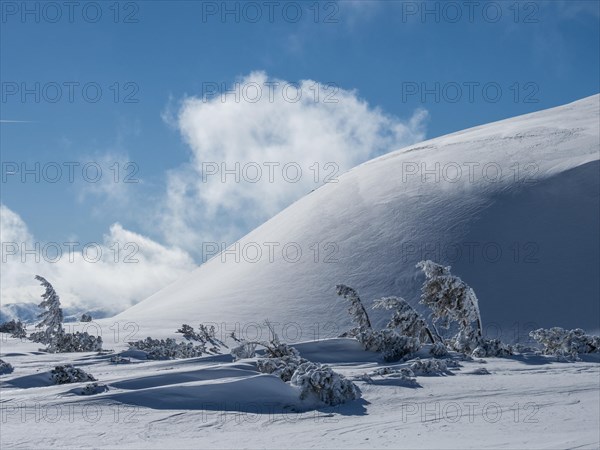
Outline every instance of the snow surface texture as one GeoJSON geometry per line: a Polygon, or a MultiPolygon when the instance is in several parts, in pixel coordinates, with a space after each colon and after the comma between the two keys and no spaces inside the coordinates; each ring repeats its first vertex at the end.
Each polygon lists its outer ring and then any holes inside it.
{"type": "Polygon", "coordinates": [[[519,448],[599,448],[600,397],[598,353],[578,362],[557,362],[555,357],[530,354],[508,358],[465,361],[456,356],[432,364],[426,349],[419,355],[422,359],[391,365],[379,365],[380,355],[364,351],[356,340],[344,338],[297,344],[302,357],[326,364],[356,383],[362,392],[362,398],[333,407],[321,407],[299,398],[299,388],[283,382],[278,376],[259,373],[252,360],[233,362],[230,354],[180,360],[155,361],[139,360],[134,352],[125,352],[129,364],[113,364],[111,354],[45,354],[36,351],[36,344],[2,335],[2,359],[14,365],[14,372],[0,375],[2,398],[0,448],[385,448],[519,448]],[[68,363],[99,380],[54,384],[51,371],[68,363]]]}
{"type": "MultiPolygon", "coordinates": [[[[169,332],[185,322],[215,322],[230,330],[267,320],[279,325],[277,331],[282,339],[292,341],[334,337],[351,327],[345,306],[335,295],[335,284],[343,283],[356,289],[369,310],[375,298],[400,295],[422,311],[417,303],[424,278],[414,264],[425,258],[447,265],[477,292],[486,337],[511,341],[527,339],[528,331],[541,327],[583,328],[592,332],[600,329],[599,254],[600,219],[599,196],[599,94],[567,105],[470,129],[414,145],[364,163],[302,198],[240,240],[231,254],[216,256],[195,271],[117,316],[114,320],[135,322],[141,328],[140,336],[156,335],[159,329],[169,332]],[[277,243],[272,260],[267,243],[277,243]],[[262,248],[262,256],[255,261],[256,247],[262,248]],[[293,263],[298,245],[303,254],[293,263]],[[282,248],[288,244],[288,255],[284,258],[282,248]],[[315,262],[315,242],[320,250],[315,262]]],[[[376,328],[384,325],[388,317],[385,311],[369,312],[376,328]]]]}

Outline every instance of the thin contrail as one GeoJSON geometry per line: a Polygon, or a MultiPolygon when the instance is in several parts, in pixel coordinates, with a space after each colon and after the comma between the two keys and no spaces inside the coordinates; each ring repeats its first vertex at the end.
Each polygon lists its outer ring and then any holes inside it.
{"type": "Polygon", "coordinates": [[[34,121],[15,120],[6,120],[0,119],[0,123],[34,123],[34,121]]]}

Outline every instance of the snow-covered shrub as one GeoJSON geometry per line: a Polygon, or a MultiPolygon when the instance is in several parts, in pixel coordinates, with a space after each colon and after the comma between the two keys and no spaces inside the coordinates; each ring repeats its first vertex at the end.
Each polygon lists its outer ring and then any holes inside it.
{"type": "Polygon", "coordinates": [[[299,352],[293,347],[281,342],[273,327],[269,321],[264,321],[269,331],[270,335],[269,341],[245,341],[237,338],[233,332],[231,336],[240,345],[232,349],[231,353],[236,360],[248,358],[252,358],[256,356],[256,350],[257,346],[265,347],[265,357],[268,358],[299,357],[299,352]]]}
{"type": "Polygon", "coordinates": [[[203,355],[206,351],[205,346],[200,344],[196,346],[189,342],[185,343],[178,343],[173,338],[161,339],[155,339],[148,337],[144,340],[142,340],[128,343],[131,348],[146,352],[147,359],[180,359],[198,357],[203,355]]]}
{"type": "Polygon", "coordinates": [[[256,356],[256,350],[258,343],[256,342],[243,342],[238,346],[231,349],[231,354],[235,360],[245,359],[252,358],[256,356]]]}
{"type": "Polygon", "coordinates": [[[80,319],[80,322],[91,322],[93,320],[91,315],[89,314],[83,313],[80,319]]]}
{"type": "Polygon", "coordinates": [[[270,358],[296,357],[299,357],[299,353],[297,349],[284,343],[281,343],[275,335],[275,339],[270,341],[268,346],[266,346],[265,355],[270,358]]]}
{"type": "Polygon", "coordinates": [[[517,353],[534,353],[538,351],[540,349],[533,347],[534,346],[519,343],[515,343],[512,347],[514,352],[517,353]]]}
{"type": "Polygon", "coordinates": [[[400,297],[386,297],[375,301],[373,309],[381,309],[394,310],[392,317],[386,327],[396,330],[401,335],[413,337],[419,339],[421,343],[430,342],[434,344],[435,340],[425,321],[420,315],[407,301],[400,297]]]}
{"type": "Polygon", "coordinates": [[[181,333],[186,340],[199,342],[207,348],[206,353],[216,354],[221,353],[221,347],[226,347],[228,346],[216,337],[216,328],[213,326],[207,326],[200,323],[198,332],[195,331],[194,328],[184,323],[176,332],[181,333]]]}
{"type": "Polygon", "coordinates": [[[279,377],[284,381],[287,382],[291,380],[294,373],[298,368],[302,364],[309,361],[305,359],[297,356],[287,355],[289,356],[261,358],[257,360],[257,368],[262,373],[272,374],[279,377]]]}
{"type": "Polygon", "coordinates": [[[416,382],[415,375],[410,368],[399,368],[383,367],[362,375],[358,378],[361,380],[371,384],[375,383],[374,377],[380,377],[388,379],[392,378],[397,381],[399,381],[403,384],[408,386],[412,386],[417,385],[417,380],[416,382]]]}
{"type": "Polygon", "coordinates": [[[401,335],[393,329],[385,329],[377,331],[370,329],[361,331],[356,335],[356,339],[361,343],[366,350],[382,353],[383,359],[389,362],[397,361],[408,355],[418,351],[421,345],[419,339],[412,337],[401,335]]]}
{"type": "Polygon", "coordinates": [[[6,362],[1,359],[0,360],[0,375],[8,374],[13,372],[13,367],[10,363],[6,362]]]}
{"type": "Polygon", "coordinates": [[[95,382],[85,385],[81,390],[80,395],[93,395],[108,391],[109,390],[107,386],[104,384],[95,382]]]}
{"type": "Polygon", "coordinates": [[[485,357],[502,357],[509,356],[513,354],[513,349],[510,345],[503,343],[498,339],[482,339],[477,347],[473,351],[471,356],[480,358],[485,357]]]}
{"type": "Polygon", "coordinates": [[[538,329],[530,332],[529,334],[532,338],[543,346],[542,354],[575,358],[580,354],[592,353],[600,351],[600,336],[588,335],[581,329],[566,330],[560,327],[554,327],[549,329],[538,329]]]}
{"type": "Polygon", "coordinates": [[[372,328],[371,323],[366,310],[364,307],[356,290],[346,285],[341,284],[336,286],[337,295],[342,297],[350,303],[348,311],[353,320],[357,326],[345,333],[340,337],[352,336],[356,336],[358,333],[363,332],[372,328]]]}
{"type": "Polygon", "coordinates": [[[110,363],[113,364],[127,364],[131,362],[131,360],[127,358],[124,358],[118,355],[113,355],[109,360],[110,363]]]}
{"type": "Polygon", "coordinates": [[[477,375],[487,375],[491,374],[486,368],[482,367],[481,367],[468,372],[468,374],[477,375]]]}
{"type": "Polygon", "coordinates": [[[48,345],[46,350],[53,353],[76,352],[93,352],[102,350],[102,339],[100,336],[96,337],[86,332],[78,332],[72,333],[65,333],[56,335],[48,345]]]}
{"type": "Polygon", "coordinates": [[[443,342],[437,342],[432,345],[432,346],[429,352],[432,356],[437,357],[443,357],[448,355],[448,350],[446,346],[443,342]]]}
{"type": "Polygon", "coordinates": [[[93,381],[97,381],[92,375],[87,373],[81,369],[73,367],[74,366],[70,364],[56,366],[51,372],[51,377],[52,381],[56,384],[63,384],[79,382],[93,381]]]}
{"type": "Polygon", "coordinates": [[[361,394],[360,389],[351,381],[334,371],[328,366],[317,363],[309,362],[305,362],[298,367],[292,376],[290,385],[300,387],[300,399],[315,399],[325,404],[334,406],[352,400],[360,398],[361,394]]]}
{"type": "Polygon", "coordinates": [[[11,334],[11,337],[18,338],[23,338],[27,337],[27,333],[24,324],[19,320],[11,320],[0,324],[0,333],[7,333],[11,334]]]}
{"type": "Polygon", "coordinates": [[[265,348],[264,356],[256,360],[257,370],[262,373],[272,374],[279,377],[283,381],[300,388],[300,399],[314,398],[328,405],[335,405],[360,397],[360,390],[350,381],[327,366],[311,362],[301,357],[297,349],[287,344],[281,342],[273,327],[269,321],[264,321],[270,333],[269,341],[244,341],[239,339],[232,333],[232,338],[241,345],[230,350],[235,359],[254,358],[257,345],[265,348]]]}
{"type": "Polygon", "coordinates": [[[450,273],[450,266],[443,266],[427,259],[418,263],[417,267],[422,269],[426,277],[422,290],[420,302],[431,309],[434,322],[440,322],[444,328],[448,329],[453,322],[459,326],[459,333],[450,341],[454,349],[466,353],[470,353],[477,347],[482,337],[482,326],[477,297],[472,289],[458,277],[454,276],[450,273]]]}
{"type": "Polygon", "coordinates": [[[256,347],[259,345],[265,347],[265,352],[264,356],[256,361],[258,370],[262,373],[272,374],[277,376],[286,382],[290,381],[295,370],[302,364],[309,361],[301,357],[297,349],[280,341],[278,336],[269,321],[265,322],[270,334],[269,342],[244,342],[237,339],[236,340],[243,343],[238,347],[234,348],[231,352],[236,359],[241,359],[255,356],[256,347]]]}
{"type": "Polygon", "coordinates": [[[194,328],[189,325],[185,324],[184,324],[175,332],[177,333],[181,333],[186,340],[197,340],[197,335],[194,329],[194,328]]]}
{"type": "Polygon", "coordinates": [[[448,366],[444,360],[434,359],[418,359],[410,364],[410,368],[415,375],[416,376],[438,376],[450,373],[448,366]]]}

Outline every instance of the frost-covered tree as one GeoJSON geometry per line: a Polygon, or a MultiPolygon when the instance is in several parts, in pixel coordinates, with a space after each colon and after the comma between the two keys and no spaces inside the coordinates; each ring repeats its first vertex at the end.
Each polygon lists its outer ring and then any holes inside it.
{"type": "Polygon", "coordinates": [[[600,351],[600,337],[586,334],[582,329],[577,329],[567,330],[560,327],[555,327],[548,329],[539,329],[529,332],[532,338],[543,346],[543,354],[576,359],[579,354],[593,353],[600,351]]]}
{"type": "MultiPolygon", "coordinates": [[[[35,328],[45,328],[44,330],[30,334],[31,341],[43,343],[47,345],[45,350],[52,353],[65,352],[89,352],[102,350],[102,338],[91,335],[86,332],[66,333],[62,325],[63,319],[63,313],[60,304],[60,300],[58,295],[51,284],[47,280],[40,276],[36,276],[36,279],[40,281],[41,285],[45,287],[45,291],[41,298],[45,299],[38,305],[45,310],[38,317],[40,321],[35,328]]],[[[83,320],[86,315],[81,316],[83,320]]]]}
{"type": "Polygon", "coordinates": [[[395,330],[386,328],[382,330],[374,330],[370,329],[360,332],[356,335],[356,339],[361,343],[365,350],[381,353],[384,361],[389,362],[397,361],[419,350],[421,343],[419,339],[414,337],[402,335],[395,330]]]}
{"type": "Polygon", "coordinates": [[[348,311],[357,326],[351,330],[341,335],[341,337],[355,337],[367,351],[381,352],[385,361],[396,361],[418,350],[421,344],[421,334],[427,334],[421,327],[426,325],[420,323],[418,313],[415,320],[408,312],[404,305],[405,301],[399,298],[393,297],[382,299],[376,302],[375,307],[392,308],[399,308],[398,314],[394,315],[386,328],[382,330],[373,330],[367,313],[360,299],[356,290],[345,285],[336,285],[337,294],[349,301],[350,305],[348,311]],[[407,331],[411,334],[403,334],[407,331]]]}
{"type": "Polygon", "coordinates": [[[359,333],[372,328],[372,326],[368,314],[361,301],[357,291],[351,287],[341,284],[336,286],[337,295],[342,297],[350,303],[348,311],[357,326],[343,335],[341,336],[355,336],[359,333]]]}
{"type": "Polygon", "coordinates": [[[36,332],[34,337],[40,342],[55,346],[55,342],[65,333],[62,325],[63,319],[63,312],[60,303],[60,299],[53,287],[46,279],[38,275],[34,276],[46,290],[42,295],[43,301],[38,305],[45,310],[37,317],[40,321],[35,328],[46,328],[41,334],[36,332]]]}
{"type": "Polygon", "coordinates": [[[422,287],[421,303],[431,308],[433,321],[441,323],[444,328],[449,328],[452,323],[457,323],[459,331],[452,340],[452,345],[456,350],[466,353],[472,352],[478,345],[482,338],[482,325],[477,298],[472,288],[459,278],[450,274],[450,266],[443,266],[427,259],[418,263],[417,267],[422,269],[426,277],[425,281],[422,287]]]}
{"type": "Polygon", "coordinates": [[[421,316],[407,301],[400,297],[386,297],[375,301],[373,309],[381,309],[394,310],[392,317],[386,327],[398,331],[399,334],[417,338],[423,343],[427,341],[435,344],[435,340],[425,321],[421,316]]]}
{"type": "Polygon", "coordinates": [[[13,320],[0,324],[0,333],[10,333],[11,337],[18,338],[23,338],[27,337],[27,333],[24,324],[19,320],[13,320]]]}
{"type": "Polygon", "coordinates": [[[92,316],[89,314],[85,313],[81,315],[80,322],[91,322],[92,320],[92,316]]]}

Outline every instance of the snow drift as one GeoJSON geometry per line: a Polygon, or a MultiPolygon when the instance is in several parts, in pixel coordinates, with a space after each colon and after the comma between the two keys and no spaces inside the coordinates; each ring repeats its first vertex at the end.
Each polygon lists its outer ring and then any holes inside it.
{"type": "MultiPolygon", "coordinates": [[[[336,336],[350,325],[344,303],[336,298],[334,285],[341,282],[357,289],[366,305],[383,296],[402,296],[417,306],[423,276],[414,265],[424,258],[451,265],[453,271],[476,290],[487,335],[510,341],[537,327],[558,326],[600,330],[599,289],[599,94],[560,107],[484,125],[431,140],[390,153],[356,167],[337,179],[310,193],[238,241],[227,254],[215,256],[192,273],[115,317],[119,320],[136,321],[144,331],[175,329],[182,323],[216,322],[231,332],[237,324],[242,331],[266,318],[278,325],[281,338],[293,341],[336,336]]],[[[382,312],[371,314],[374,322],[381,326],[388,317],[382,312]]]]}

